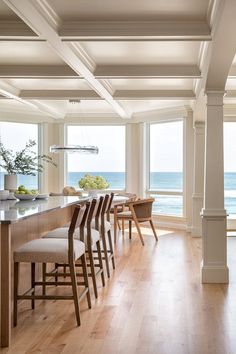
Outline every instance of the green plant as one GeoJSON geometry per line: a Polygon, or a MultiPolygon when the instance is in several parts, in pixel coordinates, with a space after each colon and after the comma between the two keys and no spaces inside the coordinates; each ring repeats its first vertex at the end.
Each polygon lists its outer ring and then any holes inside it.
{"type": "Polygon", "coordinates": [[[37,172],[38,173],[43,172],[44,165],[41,163],[44,162],[57,166],[51,157],[45,154],[41,155],[37,155],[32,149],[36,144],[35,140],[30,140],[26,144],[24,148],[18,152],[14,153],[11,149],[6,149],[0,140],[0,167],[6,170],[8,174],[18,174],[35,176],[37,172]]]}
{"type": "Polygon", "coordinates": [[[109,187],[109,183],[101,176],[94,176],[87,174],[82,178],[80,179],[79,183],[79,187],[85,190],[97,189],[102,190],[100,189],[105,189],[109,187]]]}

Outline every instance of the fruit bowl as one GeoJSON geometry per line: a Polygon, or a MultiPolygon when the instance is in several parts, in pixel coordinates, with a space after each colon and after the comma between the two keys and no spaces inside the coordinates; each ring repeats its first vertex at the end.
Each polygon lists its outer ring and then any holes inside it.
{"type": "Polygon", "coordinates": [[[14,194],[17,199],[22,200],[33,200],[39,195],[37,194],[22,194],[16,193],[14,194]]]}

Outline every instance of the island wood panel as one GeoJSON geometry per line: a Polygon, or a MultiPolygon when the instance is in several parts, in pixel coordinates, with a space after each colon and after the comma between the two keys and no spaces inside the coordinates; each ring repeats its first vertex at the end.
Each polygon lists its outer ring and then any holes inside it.
{"type": "MultiPolygon", "coordinates": [[[[1,300],[1,347],[10,346],[11,326],[13,292],[13,279],[12,268],[13,259],[12,255],[14,250],[24,243],[40,237],[49,231],[65,224],[70,221],[74,206],[70,205],[69,206],[52,210],[38,215],[30,216],[15,223],[9,224],[2,223],[1,226],[1,300]]],[[[30,287],[30,266],[26,264],[21,264],[20,283],[20,290],[23,291],[30,287]]],[[[40,277],[40,271],[38,266],[37,271],[37,277],[40,277]]]]}

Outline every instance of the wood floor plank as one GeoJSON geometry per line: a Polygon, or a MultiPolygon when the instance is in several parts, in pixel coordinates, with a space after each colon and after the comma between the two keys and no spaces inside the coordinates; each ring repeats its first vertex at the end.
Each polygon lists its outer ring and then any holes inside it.
{"type": "MultiPolygon", "coordinates": [[[[12,343],[10,348],[0,350],[3,354],[78,354],[155,354],[236,354],[236,238],[228,238],[228,255],[230,271],[230,285],[202,285],[200,279],[201,239],[193,238],[185,232],[166,230],[158,230],[159,243],[155,243],[150,229],[144,229],[145,246],[141,246],[139,238],[134,234],[130,242],[127,232],[123,238],[120,233],[116,248],[116,270],[111,272],[111,278],[107,280],[105,289],[100,284],[98,289],[99,295],[98,299],[93,301],[91,310],[87,309],[86,300],[81,303],[81,327],[76,326],[73,301],[58,301],[36,302],[36,309],[32,311],[29,304],[23,302],[19,307],[19,324],[13,331],[12,343]]],[[[51,292],[56,290],[51,286],[51,292]]]]}

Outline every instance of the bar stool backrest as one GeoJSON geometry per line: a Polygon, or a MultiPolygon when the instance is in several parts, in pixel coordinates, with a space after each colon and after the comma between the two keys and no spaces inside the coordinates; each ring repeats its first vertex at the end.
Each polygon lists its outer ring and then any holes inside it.
{"type": "Polygon", "coordinates": [[[109,199],[106,211],[106,215],[107,221],[110,221],[110,213],[111,209],[114,196],[114,193],[111,193],[109,197],[109,199]]]}
{"type": "Polygon", "coordinates": [[[95,229],[98,230],[99,230],[100,224],[100,219],[104,203],[105,199],[103,196],[100,196],[99,201],[98,208],[97,206],[97,211],[95,215],[95,229]]]}
{"type": "Polygon", "coordinates": [[[73,262],[74,260],[74,232],[76,227],[80,227],[81,223],[83,219],[84,214],[86,210],[86,206],[81,207],[80,205],[76,205],[75,209],[74,210],[71,222],[69,227],[68,234],[68,259],[69,263],[73,262]]]}

